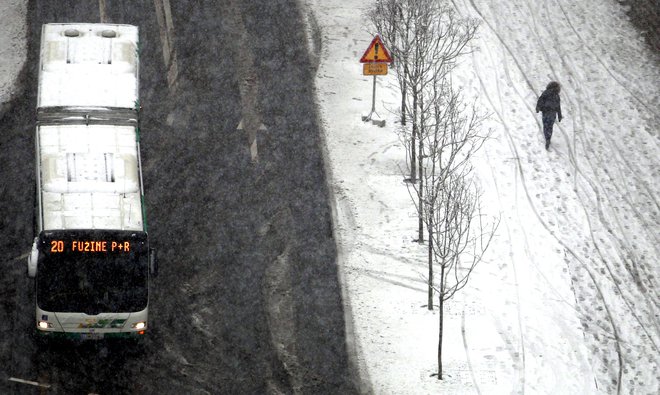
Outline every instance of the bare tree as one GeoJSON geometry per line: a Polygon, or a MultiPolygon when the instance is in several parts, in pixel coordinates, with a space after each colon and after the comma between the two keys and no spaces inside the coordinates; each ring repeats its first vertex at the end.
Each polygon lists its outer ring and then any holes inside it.
{"type": "Polygon", "coordinates": [[[432,28],[432,16],[437,4],[437,0],[381,0],[376,2],[373,8],[368,12],[368,16],[374,26],[393,55],[395,68],[401,93],[401,122],[404,135],[403,141],[407,149],[407,156],[410,173],[409,180],[413,183],[417,181],[418,173],[417,143],[418,133],[418,108],[417,103],[421,89],[423,74],[430,68],[428,55],[430,47],[437,41],[433,35],[432,28]],[[412,127],[409,135],[406,123],[408,116],[411,120],[412,127]],[[412,97],[412,105],[408,102],[412,97]]]}
{"type": "Polygon", "coordinates": [[[388,46],[391,46],[393,55],[397,64],[397,76],[402,94],[401,112],[402,116],[401,140],[406,148],[406,160],[409,171],[409,180],[417,194],[418,228],[416,240],[420,243],[425,242],[424,227],[424,193],[426,189],[423,184],[425,135],[432,129],[433,117],[429,115],[429,110],[434,102],[442,99],[432,86],[439,81],[445,81],[461,55],[468,53],[467,45],[475,36],[479,24],[473,19],[459,19],[447,1],[441,0],[382,0],[377,2],[369,14],[370,19],[388,46]],[[411,122],[410,128],[405,124],[406,113],[411,122]],[[420,186],[414,186],[419,180],[420,186]]]}
{"type": "MultiPolygon", "coordinates": [[[[411,78],[410,83],[413,87],[416,81],[419,87],[419,94],[413,91],[413,96],[420,96],[416,103],[419,110],[416,115],[413,110],[413,119],[419,118],[418,139],[418,156],[419,186],[417,190],[418,210],[418,239],[421,243],[425,240],[423,227],[425,214],[425,192],[429,190],[424,184],[426,168],[429,156],[425,151],[426,142],[432,143],[437,131],[438,120],[434,109],[443,103],[452,103],[453,98],[445,97],[450,91],[443,88],[449,83],[449,76],[460,56],[467,53],[467,45],[475,36],[478,26],[477,20],[471,19],[457,19],[454,11],[447,2],[440,1],[430,8],[430,13],[421,18],[421,25],[429,25],[427,34],[419,36],[428,41],[426,45],[421,43],[415,47],[421,48],[421,52],[424,56],[420,55],[422,66],[415,69],[416,78],[411,78]]],[[[452,106],[450,113],[455,111],[452,106]]],[[[436,149],[431,146],[431,152],[436,149]]],[[[429,159],[433,160],[433,154],[429,159]]]]}
{"type": "Polygon", "coordinates": [[[430,106],[423,111],[427,116],[421,118],[424,122],[426,130],[422,138],[424,150],[421,164],[423,171],[419,186],[412,186],[423,190],[418,190],[415,197],[424,199],[412,199],[416,204],[417,212],[423,214],[421,218],[426,226],[428,238],[428,309],[433,310],[434,278],[434,228],[436,224],[435,214],[439,200],[443,198],[442,189],[445,185],[445,179],[463,174],[471,158],[480,148],[488,136],[487,133],[482,134],[481,125],[485,116],[479,114],[474,104],[470,107],[463,103],[460,91],[453,90],[447,78],[436,78],[428,89],[430,106]]]}
{"type": "Polygon", "coordinates": [[[460,90],[453,89],[450,74],[460,56],[468,53],[467,45],[476,35],[478,24],[475,19],[459,19],[447,0],[378,0],[369,14],[370,20],[393,54],[401,95],[401,108],[402,140],[406,148],[406,160],[410,173],[409,191],[418,213],[418,242],[423,243],[425,225],[428,239],[428,309],[433,310],[434,292],[439,299],[438,379],[442,379],[442,345],[444,304],[466,285],[470,275],[485,253],[499,224],[499,218],[488,225],[484,224],[480,208],[480,192],[471,178],[470,160],[483,144],[488,134],[481,134],[481,124],[485,116],[479,114],[473,103],[469,108],[464,102],[460,90]],[[439,269],[439,278],[434,278],[435,268],[439,269]],[[408,118],[412,125],[405,125],[408,118]]]}
{"type": "Polygon", "coordinates": [[[370,33],[375,34],[379,34],[392,55],[393,59],[392,65],[396,71],[396,74],[401,94],[401,107],[400,114],[402,127],[406,125],[406,113],[405,109],[407,89],[406,82],[404,77],[407,73],[407,61],[411,43],[409,39],[409,35],[410,15],[409,8],[402,4],[402,0],[377,0],[372,7],[367,12],[367,17],[370,21],[372,26],[375,30],[370,33]]]}
{"type": "Polygon", "coordinates": [[[428,236],[428,309],[433,310],[433,293],[437,293],[439,310],[438,377],[442,380],[442,346],[444,303],[467,284],[468,278],[485,253],[500,221],[495,219],[490,226],[484,224],[480,209],[480,194],[470,177],[472,170],[470,161],[488,138],[489,132],[482,132],[482,123],[487,115],[480,115],[474,102],[469,106],[463,101],[461,91],[453,88],[446,74],[439,71],[436,75],[445,77],[434,79],[428,90],[431,100],[428,134],[424,134],[423,179],[419,185],[424,187],[424,219],[428,236]],[[434,268],[439,270],[439,279],[434,278],[434,268]]]}
{"type": "Polygon", "coordinates": [[[443,376],[442,356],[444,309],[444,303],[452,298],[455,294],[466,286],[470,277],[478,263],[482,261],[484,254],[488,248],[499,224],[499,219],[495,220],[489,225],[484,224],[479,202],[481,194],[469,176],[470,169],[466,168],[459,174],[452,174],[443,180],[437,205],[433,211],[434,218],[432,232],[433,255],[440,272],[439,278],[435,286],[438,297],[439,306],[438,311],[439,318],[438,347],[437,359],[438,363],[438,379],[442,380],[443,376]]]}

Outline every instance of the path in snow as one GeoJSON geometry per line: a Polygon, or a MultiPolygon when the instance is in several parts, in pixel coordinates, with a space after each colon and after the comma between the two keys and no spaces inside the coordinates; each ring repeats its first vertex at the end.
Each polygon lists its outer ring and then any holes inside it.
{"type": "Polygon", "coordinates": [[[489,155],[490,167],[507,166],[502,156],[514,158],[521,188],[540,225],[547,230],[547,238],[561,246],[571,275],[571,282],[577,301],[577,308],[598,387],[609,394],[659,390],[660,380],[658,371],[660,335],[658,296],[659,218],[659,134],[658,85],[660,74],[656,61],[629,25],[621,8],[612,2],[584,5],[560,0],[493,2],[468,0],[455,3],[458,8],[485,21],[478,50],[472,57],[475,75],[499,125],[496,136],[508,141],[509,151],[489,155]],[[557,124],[550,153],[543,152],[539,117],[534,111],[536,97],[551,78],[562,83],[564,123],[557,124]]]}
{"type": "Polygon", "coordinates": [[[659,103],[657,87],[660,75],[657,63],[615,2],[575,2],[559,0],[493,2],[485,0],[452,0],[460,13],[484,20],[475,46],[481,49],[466,57],[454,78],[469,95],[478,96],[484,110],[491,112],[492,139],[487,142],[476,164],[483,186],[486,209],[493,215],[501,213],[502,222],[487,257],[463,292],[446,306],[445,357],[446,379],[439,383],[434,377],[437,315],[425,310],[425,248],[411,242],[417,228],[413,207],[403,182],[404,152],[395,134],[397,101],[394,76],[378,77],[377,110],[389,123],[382,129],[358,121],[370,108],[372,79],[362,76],[358,60],[371,39],[362,10],[369,5],[357,0],[309,0],[322,29],[323,52],[317,78],[337,212],[337,230],[346,303],[351,307],[359,372],[375,393],[505,393],[655,393],[658,389],[658,266],[658,213],[659,103]],[[534,111],[537,96],[552,78],[562,82],[563,122],[556,125],[551,151],[544,150],[540,118],[534,111]]]}

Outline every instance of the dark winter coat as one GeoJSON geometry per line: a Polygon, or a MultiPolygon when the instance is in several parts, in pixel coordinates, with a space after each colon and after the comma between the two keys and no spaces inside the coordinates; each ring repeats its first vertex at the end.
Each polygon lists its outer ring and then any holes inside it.
{"type": "Polygon", "coordinates": [[[560,91],[560,86],[558,82],[552,81],[547,85],[546,90],[542,93],[537,102],[536,109],[537,114],[539,111],[545,114],[552,115],[557,114],[560,122],[562,118],[560,99],[559,93],[560,91]]]}

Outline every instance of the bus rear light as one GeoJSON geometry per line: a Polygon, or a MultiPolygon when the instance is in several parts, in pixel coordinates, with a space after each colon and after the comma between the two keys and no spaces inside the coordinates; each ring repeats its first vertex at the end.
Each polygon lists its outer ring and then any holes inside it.
{"type": "Polygon", "coordinates": [[[38,327],[45,330],[46,329],[53,328],[53,324],[49,322],[45,321],[39,321],[38,323],[38,327]]]}
{"type": "Polygon", "coordinates": [[[142,330],[138,332],[138,334],[143,335],[146,333],[144,332],[146,331],[142,330]]]}

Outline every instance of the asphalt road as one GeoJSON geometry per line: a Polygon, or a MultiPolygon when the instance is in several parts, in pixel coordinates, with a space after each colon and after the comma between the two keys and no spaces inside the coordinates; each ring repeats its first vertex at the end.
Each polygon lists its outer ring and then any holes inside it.
{"type": "Polygon", "coordinates": [[[12,109],[0,122],[0,338],[0,393],[161,393],[165,394],[268,393],[355,393],[346,350],[343,317],[332,228],[313,87],[313,68],[309,60],[300,12],[294,0],[262,1],[203,1],[171,2],[171,13],[163,12],[158,1],[42,1],[29,1],[29,57],[23,79],[29,93],[12,103],[12,109]],[[97,22],[131,23],[140,27],[141,53],[142,153],[148,228],[152,244],[159,252],[160,276],[154,281],[150,302],[150,331],[142,346],[106,342],[38,348],[33,335],[34,299],[31,281],[25,275],[25,257],[33,237],[34,189],[34,129],[38,52],[41,24],[51,22],[97,22]],[[245,132],[236,129],[245,112],[256,113],[267,129],[258,135],[259,162],[252,161],[245,132]],[[253,67],[251,74],[256,96],[247,111],[244,96],[246,53],[253,67]],[[51,385],[48,389],[7,381],[11,376],[51,385]]]}

